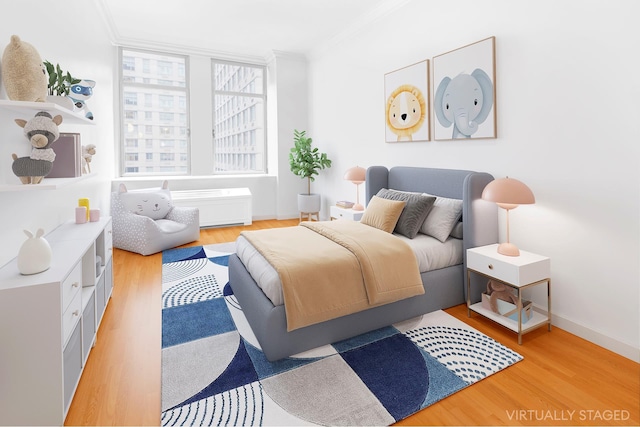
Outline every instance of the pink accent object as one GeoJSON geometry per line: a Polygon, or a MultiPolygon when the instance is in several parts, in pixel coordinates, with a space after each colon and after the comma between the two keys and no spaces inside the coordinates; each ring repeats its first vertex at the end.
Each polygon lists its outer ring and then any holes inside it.
{"type": "Polygon", "coordinates": [[[82,224],[87,222],[87,215],[88,217],[87,209],[85,206],[75,207],[75,222],[78,224],[82,224]]]}
{"type": "Polygon", "coordinates": [[[357,211],[364,211],[364,206],[359,203],[359,185],[365,182],[366,176],[366,170],[361,167],[357,166],[351,168],[347,170],[343,178],[350,181],[356,185],[357,193],[357,199],[356,204],[353,205],[352,210],[357,211]]]}
{"type": "Polygon", "coordinates": [[[91,222],[95,222],[99,221],[100,217],[100,210],[98,209],[91,209],[90,212],[90,220],[91,222]]]}
{"type": "Polygon", "coordinates": [[[482,199],[494,202],[500,207],[506,210],[507,234],[507,241],[499,245],[498,249],[498,253],[508,256],[519,256],[520,252],[516,245],[510,243],[509,228],[509,211],[517,207],[522,204],[531,204],[535,203],[535,198],[531,190],[525,184],[518,180],[507,177],[505,178],[497,179],[489,183],[484,189],[482,195],[482,199]]]}

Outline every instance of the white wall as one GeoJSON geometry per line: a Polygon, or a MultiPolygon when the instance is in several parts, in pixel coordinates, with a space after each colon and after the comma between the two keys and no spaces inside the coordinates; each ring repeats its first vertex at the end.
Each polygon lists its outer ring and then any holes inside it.
{"type": "MultiPolygon", "coordinates": [[[[536,205],[522,206],[511,213],[511,240],[522,249],[551,257],[554,324],[639,361],[640,224],[640,151],[635,127],[640,113],[636,52],[640,33],[634,19],[640,14],[640,3],[628,0],[600,1],[569,0],[565,1],[459,0],[454,8],[447,2],[413,0],[392,14],[313,56],[310,65],[311,130],[319,147],[335,161],[332,169],[323,172],[315,187],[326,196],[324,217],[330,204],[339,199],[355,199],[354,186],[341,178],[348,166],[403,165],[469,169],[489,172],[496,177],[510,176],[524,181],[536,195],[536,205]],[[491,36],[496,36],[498,138],[486,140],[384,143],[384,74],[491,36]]],[[[537,291],[533,300],[542,305],[546,299],[537,291]]]]}
{"type": "MultiPolygon", "coordinates": [[[[58,63],[76,77],[92,79],[97,82],[93,97],[86,102],[95,115],[95,125],[70,125],[63,122],[59,127],[62,132],[80,132],[83,144],[95,143],[97,152],[90,166],[96,175],[78,183],[56,190],[0,192],[0,232],[2,243],[0,247],[0,266],[16,256],[19,248],[26,238],[21,230],[43,228],[47,233],[61,223],[74,218],[74,211],[78,198],[89,197],[92,206],[107,212],[109,207],[107,197],[114,159],[113,148],[113,95],[114,49],[109,43],[100,18],[96,13],[93,6],[87,8],[85,0],[68,0],[57,8],[55,22],[52,22],[52,10],[49,3],[37,0],[25,0],[12,5],[11,11],[0,14],[0,48],[3,52],[13,34],[35,46],[43,60],[58,63]]],[[[0,184],[20,184],[11,171],[11,152],[21,156],[28,155],[30,146],[21,129],[14,122],[15,118],[30,119],[1,111],[0,116],[0,184]]],[[[3,84],[0,99],[7,99],[3,84]]]]}

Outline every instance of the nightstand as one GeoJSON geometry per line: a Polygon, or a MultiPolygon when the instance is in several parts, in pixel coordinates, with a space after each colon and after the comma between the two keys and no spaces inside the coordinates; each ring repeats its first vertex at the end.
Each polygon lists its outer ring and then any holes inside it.
{"type": "Polygon", "coordinates": [[[520,256],[515,257],[502,255],[497,252],[498,244],[467,249],[467,298],[468,316],[470,317],[472,311],[490,319],[510,329],[518,334],[518,344],[522,344],[522,335],[546,324],[551,331],[551,299],[550,258],[520,250],[520,256]],[[522,308],[522,289],[543,284],[547,284],[547,315],[543,314],[534,310],[530,319],[523,326],[522,317],[522,310],[518,310],[518,320],[516,321],[487,309],[483,307],[481,301],[472,305],[470,301],[470,276],[472,272],[503,283],[516,291],[518,302],[518,307],[522,308]]]}
{"type": "Polygon", "coordinates": [[[330,207],[330,214],[331,220],[338,219],[345,219],[355,221],[360,221],[363,215],[364,211],[355,211],[352,209],[342,208],[338,206],[334,205],[330,207]]]}

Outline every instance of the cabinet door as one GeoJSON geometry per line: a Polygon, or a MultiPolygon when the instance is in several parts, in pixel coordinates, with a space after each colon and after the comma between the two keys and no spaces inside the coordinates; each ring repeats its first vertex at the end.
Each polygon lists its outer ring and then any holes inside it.
{"type": "Polygon", "coordinates": [[[96,294],[96,305],[97,323],[99,324],[104,312],[106,306],[105,291],[105,274],[101,275],[96,287],[95,296],[96,294]]]}
{"type": "Polygon", "coordinates": [[[72,333],[68,343],[64,350],[63,356],[64,366],[64,401],[65,415],[68,408],[79,380],[82,369],[82,358],[81,335],[81,331],[80,322],[78,322],[72,333]]]}
{"type": "Polygon", "coordinates": [[[84,310],[82,320],[82,329],[83,365],[85,364],[94,341],[96,330],[95,306],[96,308],[95,299],[95,293],[93,293],[90,298],[84,310]]]}

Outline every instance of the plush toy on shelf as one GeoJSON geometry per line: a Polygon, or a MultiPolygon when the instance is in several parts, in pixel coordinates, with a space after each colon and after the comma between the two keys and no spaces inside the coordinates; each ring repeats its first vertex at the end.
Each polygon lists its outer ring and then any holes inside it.
{"type": "Polygon", "coordinates": [[[92,80],[82,80],[78,83],[71,85],[68,97],[74,102],[74,111],[91,120],[94,118],[93,113],[88,108],[85,101],[92,96],[96,82],[92,80]]]}
{"type": "Polygon", "coordinates": [[[41,111],[28,121],[21,119],[16,119],[15,122],[24,129],[24,134],[30,141],[32,148],[31,153],[29,157],[18,157],[15,153],[11,155],[14,160],[12,165],[12,169],[15,175],[20,178],[22,184],[39,184],[42,180],[51,170],[53,162],[55,159],[55,153],[50,146],[59,138],[59,132],[58,127],[62,121],[62,116],[58,115],[53,117],[47,111],[41,111]]]}
{"type": "Polygon", "coordinates": [[[29,237],[23,244],[20,249],[17,257],[17,261],[19,272],[24,275],[36,274],[46,270],[51,266],[52,250],[47,240],[43,236],[45,231],[41,228],[34,234],[28,230],[23,231],[29,237]]]}
{"type": "Polygon", "coordinates": [[[82,173],[85,174],[91,173],[90,163],[91,163],[93,155],[97,154],[96,153],[96,146],[93,144],[89,144],[82,147],[82,173]]]}
{"type": "Polygon", "coordinates": [[[33,101],[44,102],[47,96],[48,82],[45,68],[42,60],[37,50],[30,44],[21,40],[17,35],[12,35],[9,44],[5,49],[2,57],[1,68],[2,79],[9,99],[19,101],[33,101]]]}

